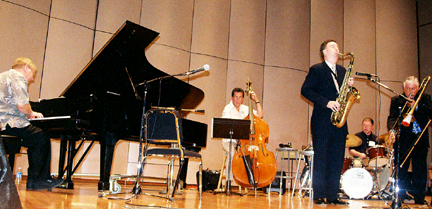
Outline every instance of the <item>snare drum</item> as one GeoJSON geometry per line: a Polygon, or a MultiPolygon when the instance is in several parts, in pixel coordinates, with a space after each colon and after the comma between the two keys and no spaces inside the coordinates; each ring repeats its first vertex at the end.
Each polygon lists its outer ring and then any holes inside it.
{"type": "Polygon", "coordinates": [[[366,153],[370,160],[368,165],[369,167],[373,167],[378,166],[376,167],[381,167],[387,164],[389,160],[387,157],[387,151],[386,147],[380,145],[378,146],[372,147],[368,149],[367,149],[366,153]]]}
{"type": "Polygon", "coordinates": [[[355,168],[362,168],[364,167],[363,160],[359,158],[354,158],[353,160],[352,167],[355,168]]]}
{"type": "Polygon", "coordinates": [[[353,199],[362,199],[369,195],[372,190],[373,186],[373,179],[371,175],[366,169],[360,168],[351,168],[344,173],[341,178],[341,188],[346,195],[353,199]]]}

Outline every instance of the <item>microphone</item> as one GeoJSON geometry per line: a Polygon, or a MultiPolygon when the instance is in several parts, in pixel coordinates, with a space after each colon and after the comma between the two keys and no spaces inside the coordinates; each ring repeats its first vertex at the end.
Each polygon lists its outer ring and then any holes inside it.
{"type": "Polygon", "coordinates": [[[210,68],[211,67],[207,64],[206,63],[203,67],[190,71],[187,72],[183,75],[189,75],[194,74],[198,72],[204,71],[208,71],[210,68]]]}
{"type": "Polygon", "coordinates": [[[360,72],[356,72],[356,75],[363,76],[367,76],[368,78],[374,76],[374,77],[377,75],[373,74],[360,72]]]}

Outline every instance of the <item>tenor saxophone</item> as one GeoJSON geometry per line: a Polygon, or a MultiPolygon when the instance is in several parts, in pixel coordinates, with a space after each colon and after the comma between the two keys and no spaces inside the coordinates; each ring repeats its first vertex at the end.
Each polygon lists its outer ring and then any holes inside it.
{"type": "Polygon", "coordinates": [[[350,56],[350,63],[346,71],[345,75],[340,91],[339,95],[336,100],[340,105],[340,107],[338,111],[334,112],[332,112],[331,118],[332,124],[339,128],[340,128],[345,124],[349,110],[350,110],[355,100],[356,99],[360,99],[360,94],[356,88],[349,86],[348,82],[353,67],[354,59],[355,58],[354,54],[350,52],[351,53],[344,54],[340,54],[338,55],[342,57],[346,56],[350,56]]]}

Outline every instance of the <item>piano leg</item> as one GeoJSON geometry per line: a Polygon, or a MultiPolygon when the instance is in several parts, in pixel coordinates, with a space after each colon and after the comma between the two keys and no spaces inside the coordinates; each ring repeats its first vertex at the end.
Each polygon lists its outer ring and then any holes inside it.
{"type": "Polygon", "coordinates": [[[66,188],[69,189],[73,189],[74,185],[73,181],[72,183],[72,179],[73,171],[72,173],[73,166],[73,162],[75,154],[75,147],[76,143],[75,139],[71,139],[70,141],[69,139],[69,148],[68,155],[67,170],[66,179],[65,179],[63,184],[66,184],[66,188]]]}
{"type": "Polygon", "coordinates": [[[64,166],[66,157],[67,145],[67,140],[65,139],[61,139],[60,144],[59,164],[58,171],[58,178],[63,178],[64,174],[64,166]]]}
{"type": "Polygon", "coordinates": [[[64,167],[66,148],[67,143],[69,144],[68,149],[67,166],[66,171],[67,169],[66,180],[65,178],[63,184],[58,187],[68,189],[72,189],[74,188],[74,184],[72,180],[73,171],[72,173],[73,166],[73,162],[75,154],[76,139],[69,137],[66,139],[62,138],[60,146],[60,150],[59,171],[59,178],[62,178],[64,175],[64,167]]]}
{"type": "Polygon", "coordinates": [[[115,146],[118,140],[116,134],[110,133],[106,133],[105,136],[105,140],[100,140],[101,150],[100,157],[101,155],[100,170],[100,180],[98,183],[98,190],[109,190],[109,181],[112,164],[114,151],[115,146]]]}

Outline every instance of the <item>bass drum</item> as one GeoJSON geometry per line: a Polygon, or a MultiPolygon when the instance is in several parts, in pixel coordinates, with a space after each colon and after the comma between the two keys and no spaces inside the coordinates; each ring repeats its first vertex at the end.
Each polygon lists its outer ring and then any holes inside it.
{"type": "Polygon", "coordinates": [[[362,199],[369,195],[372,190],[373,186],[373,179],[369,172],[365,169],[361,168],[351,168],[344,173],[341,178],[341,188],[345,194],[349,196],[352,199],[362,199]]]}

